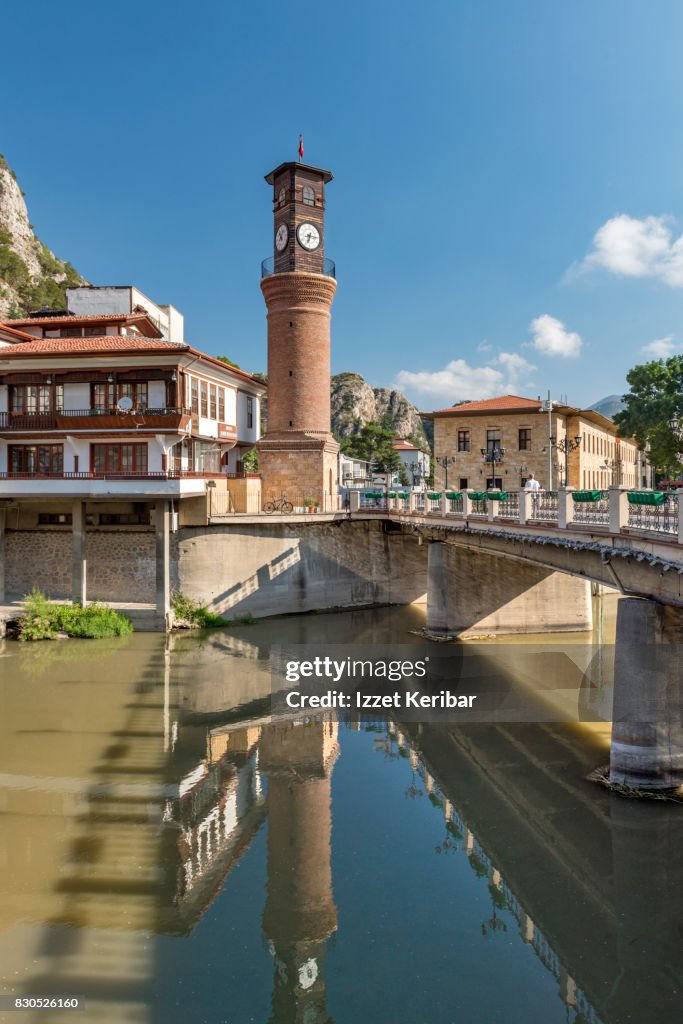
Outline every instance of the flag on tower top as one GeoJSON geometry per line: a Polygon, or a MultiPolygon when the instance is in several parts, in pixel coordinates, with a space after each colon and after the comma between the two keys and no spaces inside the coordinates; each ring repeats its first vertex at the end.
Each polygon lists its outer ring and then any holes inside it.
{"type": "Polygon", "coordinates": [[[303,137],[301,133],[299,136],[299,144],[298,149],[299,159],[303,161],[304,153],[304,148],[303,137]]]}

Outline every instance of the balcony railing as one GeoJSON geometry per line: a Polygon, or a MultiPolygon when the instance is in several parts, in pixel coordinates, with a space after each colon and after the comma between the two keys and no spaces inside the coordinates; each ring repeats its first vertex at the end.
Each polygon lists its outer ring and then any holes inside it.
{"type": "Polygon", "coordinates": [[[0,480],[92,480],[125,479],[221,479],[226,477],[235,478],[239,474],[227,474],[216,471],[171,470],[167,471],[113,471],[99,472],[95,471],[63,472],[24,472],[11,470],[0,472],[0,480]]]}
{"type": "Polygon", "coordinates": [[[177,418],[191,415],[189,409],[178,407],[152,407],[124,412],[115,408],[93,408],[57,411],[48,413],[40,412],[32,413],[0,412],[0,431],[54,430],[63,427],[63,421],[69,419],[93,419],[114,418],[123,425],[130,422],[141,423],[148,419],[157,418],[177,418]]]}
{"type": "MultiPolygon", "coordinates": [[[[296,272],[294,268],[288,270],[282,268],[276,271],[274,256],[263,260],[261,264],[261,277],[264,278],[279,273],[296,272]]],[[[324,258],[321,271],[303,270],[300,272],[316,273],[320,272],[325,276],[336,278],[336,268],[335,263],[332,259],[324,258]]]]}

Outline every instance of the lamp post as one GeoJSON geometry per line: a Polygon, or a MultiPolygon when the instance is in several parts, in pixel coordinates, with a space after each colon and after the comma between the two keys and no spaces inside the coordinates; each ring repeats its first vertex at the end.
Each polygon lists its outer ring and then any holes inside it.
{"type": "Polygon", "coordinates": [[[422,477],[422,466],[419,460],[405,464],[407,470],[410,471],[413,481],[413,487],[417,486],[422,477]]]}
{"type": "Polygon", "coordinates": [[[548,414],[548,436],[549,440],[548,455],[548,490],[553,490],[553,469],[552,448],[553,444],[552,425],[552,417],[553,409],[555,404],[551,397],[551,393],[548,389],[547,399],[540,404],[539,412],[548,414]]]}
{"type": "Polygon", "coordinates": [[[609,459],[611,458],[606,458],[603,464],[605,469],[611,472],[612,479],[612,483],[618,485],[621,483],[621,467],[622,463],[619,458],[609,459]]]}
{"type": "Polygon", "coordinates": [[[496,482],[496,464],[503,460],[505,453],[505,448],[495,445],[494,445],[490,448],[480,448],[485,465],[487,463],[491,463],[493,476],[492,479],[493,487],[495,490],[496,482]]]}
{"type": "Polygon", "coordinates": [[[566,435],[558,440],[554,435],[550,437],[551,446],[556,448],[564,454],[565,467],[564,480],[564,486],[568,487],[568,479],[569,457],[570,452],[578,450],[581,444],[582,439],[580,435],[577,435],[572,439],[566,435]]]}
{"type": "Polygon", "coordinates": [[[435,457],[436,464],[444,468],[445,474],[445,490],[448,490],[448,468],[456,463],[457,460],[455,456],[444,455],[435,457]]]}

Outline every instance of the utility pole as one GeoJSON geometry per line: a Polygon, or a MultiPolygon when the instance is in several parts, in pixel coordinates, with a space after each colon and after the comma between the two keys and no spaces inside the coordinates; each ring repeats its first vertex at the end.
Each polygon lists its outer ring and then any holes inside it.
{"type": "Polygon", "coordinates": [[[551,392],[548,388],[547,398],[546,402],[542,404],[540,411],[548,413],[548,490],[553,490],[553,464],[552,417],[553,403],[551,397],[551,392]]]}

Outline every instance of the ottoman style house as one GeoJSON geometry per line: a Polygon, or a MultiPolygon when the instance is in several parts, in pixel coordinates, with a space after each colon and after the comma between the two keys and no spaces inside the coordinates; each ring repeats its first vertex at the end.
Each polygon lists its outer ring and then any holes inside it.
{"type": "Polygon", "coordinates": [[[262,382],[238,368],[195,349],[183,340],[183,317],[172,307],[158,307],[135,289],[71,289],[67,299],[79,312],[43,310],[0,327],[0,593],[4,592],[5,525],[14,532],[8,580],[14,593],[25,593],[35,584],[54,596],[85,600],[85,533],[97,530],[101,556],[95,598],[149,600],[148,587],[154,595],[155,559],[151,560],[151,580],[142,580],[136,596],[134,556],[129,557],[130,585],[127,589],[121,533],[115,549],[111,531],[150,530],[157,533],[156,565],[157,609],[166,616],[170,600],[168,545],[170,531],[187,522],[205,522],[208,498],[229,487],[229,479],[242,474],[242,457],[259,439],[259,405],[266,388],[262,382]],[[65,578],[64,555],[53,532],[70,528],[74,545],[65,572],[73,570],[72,587],[65,578]],[[116,556],[122,565],[118,579],[113,578],[116,556]],[[56,560],[45,580],[52,550],[56,560]]]}

